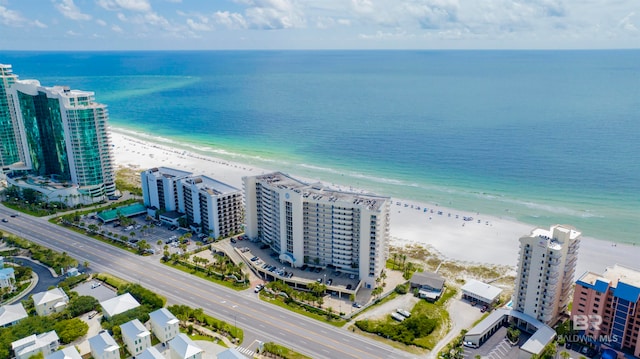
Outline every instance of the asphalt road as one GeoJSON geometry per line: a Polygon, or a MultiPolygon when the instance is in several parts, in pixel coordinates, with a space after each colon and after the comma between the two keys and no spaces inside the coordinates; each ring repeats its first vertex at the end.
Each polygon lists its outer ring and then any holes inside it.
{"type": "Polygon", "coordinates": [[[17,258],[12,261],[23,266],[31,267],[33,271],[38,275],[38,282],[30,292],[24,294],[24,295],[21,299],[28,298],[30,295],[41,292],[46,291],[52,286],[56,286],[60,282],[62,278],[59,277],[57,278],[52,275],[49,269],[41,264],[35,262],[28,259],[22,258],[17,258]]]}
{"type": "Polygon", "coordinates": [[[352,333],[342,328],[337,328],[296,314],[279,307],[260,301],[251,289],[239,292],[212,283],[166,266],[158,262],[158,256],[141,257],[50,223],[43,219],[20,214],[16,219],[9,216],[17,212],[0,205],[0,218],[7,218],[8,222],[0,222],[0,230],[13,233],[33,242],[61,252],[66,252],[82,263],[86,260],[94,271],[110,273],[131,282],[138,283],[149,289],[165,296],[170,304],[183,304],[196,308],[200,307],[207,313],[242,328],[245,333],[243,346],[249,346],[255,339],[265,342],[273,341],[314,358],[409,358],[413,356],[405,352],[370,339],[352,333]]]}

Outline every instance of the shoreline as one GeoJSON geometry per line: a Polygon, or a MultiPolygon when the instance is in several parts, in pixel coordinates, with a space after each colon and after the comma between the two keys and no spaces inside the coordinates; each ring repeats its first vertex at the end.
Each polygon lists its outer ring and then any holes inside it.
{"type": "MultiPolygon", "coordinates": [[[[452,209],[434,204],[395,198],[391,198],[392,202],[390,209],[390,245],[395,246],[419,244],[436,251],[445,260],[453,260],[465,263],[503,265],[513,267],[517,265],[519,244],[518,239],[528,234],[536,227],[510,218],[500,217],[474,212],[452,209]],[[472,221],[464,221],[463,217],[473,217],[472,221]]],[[[243,176],[273,172],[279,169],[268,169],[233,161],[195,153],[189,150],[155,142],[151,139],[140,139],[126,132],[112,129],[111,135],[116,165],[141,170],[161,166],[172,167],[211,177],[235,187],[241,189],[243,176]]],[[[640,246],[611,242],[583,236],[575,276],[579,276],[586,271],[603,272],[606,267],[618,264],[634,268],[636,261],[640,256],[640,246]]],[[[351,186],[326,184],[334,188],[342,190],[352,190],[351,186]]],[[[290,173],[294,177],[313,182],[318,181],[290,173]]],[[[549,223],[544,227],[548,228],[557,223],[549,223]]]]}

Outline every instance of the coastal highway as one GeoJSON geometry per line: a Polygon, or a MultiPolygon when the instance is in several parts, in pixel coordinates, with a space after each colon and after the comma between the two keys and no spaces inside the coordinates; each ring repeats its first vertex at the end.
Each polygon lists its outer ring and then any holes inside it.
{"type": "Polygon", "coordinates": [[[0,230],[15,234],[33,242],[61,252],[66,252],[80,262],[88,261],[94,271],[110,273],[131,282],[140,284],[153,291],[165,296],[170,304],[183,304],[196,308],[203,308],[204,312],[243,329],[245,333],[244,346],[250,346],[255,339],[265,342],[273,341],[314,358],[408,358],[413,356],[407,353],[367,338],[355,334],[342,328],[338,328],[313,320],[259,300],[252,290],[238,292],[174,269],[159,263],[157,256],[149,257],[141,257],[59,226],[50,223],[43,219],[20,214],[14,218],[9,217],[17,212],[0,205],[0,218],[6,218],[9,222],[0,222],[0,230]]]}

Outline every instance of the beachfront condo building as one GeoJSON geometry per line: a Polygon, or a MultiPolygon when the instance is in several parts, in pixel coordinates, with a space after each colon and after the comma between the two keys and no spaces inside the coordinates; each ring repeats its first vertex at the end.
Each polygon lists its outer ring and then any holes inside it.
{"type": "Polygon", "coordinates": [[[192,173],[164,167],[158,167],[142,172],[141,177],[144,202],[147,207],[153,207],[163,212],[175,212],[184,217],[187,224],[196,228],[201,232],[215,238],[228,236],[242,232],[243,217],[242,194],[241,190],[206,176],[194,175],[192,173]]]}
{"type": "Polygon", "coordinates": [[[587,336],[597,343],[603,344],[615,350],[640,357],[640,342],[638,338],[640,331],[640,271],[617,265],[607,267],[603,275],[587,271],[577,280],[574,291],[571,315],[574,324],[574,328],[580,330],[580,334],[587,336]]]}
{"type": "Polygon", "coordinates": [[[513,299],[513,309],[526,314],[552,327],[558,320],[560,315],[565,312],[571,297],[571,290],[574,276],[581,233],[572,227],[563,225],[554,225],[550,229],[536,228],[530,234],[520,238],[519,262],[513,299]]]}
{"type": "Polygon", "coordinates": [[[343,192],[325,187],[321,184],[308,184],[279,172],[262,175],[243,177],[245,199],[245,233],[250,239],[260,241],[267,245],[278,254],[281,261],[290,263],[293,267],[299,267],[305,264],[320,267],[332,267],[338,270],[359,276],[365,286],[372,289],[376,284],[376,279],[384,268],[388,253],[390,198],[370,194],[343,192]]]}
{"type": "Polygon", "coordinates": [[[12,73],[11,66],[0,64],[0,156],[4,172],[10,171],[9,177],[11,184],[34,189],[46,195],[50,200],[69,201],[73,195],[74,202],[95,202],[115,193],[115,176],[110,137],[107,126],[108,112],[105,105],[95,102],[93,92],[74,90],[62,86],[44,87],[36,80],[20,80],[12,73]],[[41,178],[19,182],[25,174],[41,178]]]}

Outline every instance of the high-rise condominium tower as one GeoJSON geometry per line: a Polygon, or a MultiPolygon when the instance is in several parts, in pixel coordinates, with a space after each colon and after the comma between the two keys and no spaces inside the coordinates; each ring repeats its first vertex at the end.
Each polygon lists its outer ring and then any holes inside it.
{"type": "Polygon", "coordinates": [[[562,225],[555,225],[548,230],[539,228],[535,229],[528,235],[520,238],[520,246],[518,271],[513,301],[513,309],[529,315],[548,325],[554,325],[560,314],[565,311],[571,298],[570,293],[574,275],[581,233],[574,228],[562,225]]]}
{"type": "Polygon", "coordinates": [[[27,170],[32,174],[75,184],[82,193],[91,197],[110,195],[115,192],[115,175],[109,135],[107,127],[108,113],[106,106],[95,102],[93,92],[74,90],[62,86],[47,87],[41,86],[37,80],[18,80],[16,75],[12,74],[10,65],[0,65],[0,155],[4,169],[27,170]]]}

